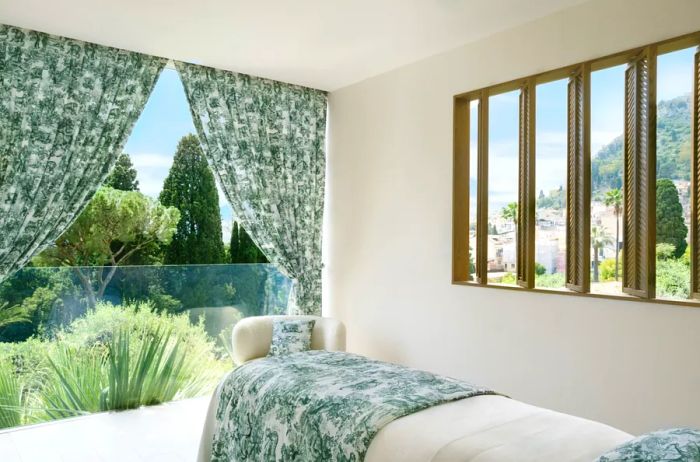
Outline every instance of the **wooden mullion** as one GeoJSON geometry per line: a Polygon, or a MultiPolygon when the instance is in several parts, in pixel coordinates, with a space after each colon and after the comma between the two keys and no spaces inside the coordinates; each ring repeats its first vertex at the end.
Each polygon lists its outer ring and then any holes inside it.
{"type": "Polygon", "coordinates": [[[566,236],[566,287],[573,291],[587,294],[590,290],[590,210],[591,188],[590,118],[590,65],[584,64],[569,78],[568,89],[567,168],[567,201],[566,236]]]}
{"type": "Polygon", "coordinates": [[[654,45],[646,48],[629,64],[625,74],[625,132],[624,155],[623,216],[623,252],[624,258],[622,291],[628,294],[644,298],[655,298],[655,260],[656,228],[655,224],[656,170],[656,51],[654,45]]]}
{"type": "Polygon", "coordinates": [[[519,184],[516,238],[516,269],[518,285],[525,288],[533,288],[535,281],[535,205],[535,119],[536,95],[535,78],[530,78],[521,88],[520,93],[519,116],[519,184]]]}
{"type": "Polygon", "coordinates": [[[455,98],[454,103],[453,124],[454,128],[453,139],[453,245],[452,278],[453,282],[466,281],[470,280],[469,261],[470,256],[469,241],[469,212],[470,200],[469,173],[470,123],[470,101],[466,98],[455,98]]]}
{"type": "Polygon", "coordinates": [[[691,199],[690,204],[691,208],[690,225],[690,248],[691,256],[690,260],[691,270],[691,298],[700,299],[700,218],[698,215],[700,212],[700,48],[698,48],[695,55],[694,64],[692,113],[691,134],[691,199]]]}
{"type": "Polygon", "coordinates": [[[489,100],[487,91],[481,91],[479,98],[478,127],[478,145],[477,190],[477,202],[476,247],[477,247],[475,264],[476,282],[485,285],[488,281],[487,269],[488,247],[488,138],[489,100]]]}

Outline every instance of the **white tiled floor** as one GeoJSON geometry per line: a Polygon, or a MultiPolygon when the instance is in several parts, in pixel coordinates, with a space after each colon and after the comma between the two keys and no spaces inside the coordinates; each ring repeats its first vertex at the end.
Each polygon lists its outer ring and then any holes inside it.
{"type": "Polygon", "coordinates": [[[104,413],[4,431],[0,433],[0,461],[6,462],[195,462],[209,397],[202,397],[129,411],[104,413]]]}

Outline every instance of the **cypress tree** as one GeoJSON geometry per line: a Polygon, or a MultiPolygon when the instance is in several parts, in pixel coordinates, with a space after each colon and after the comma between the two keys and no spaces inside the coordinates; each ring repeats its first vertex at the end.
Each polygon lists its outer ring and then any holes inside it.
{"type": "Polygon", "coordinates": [[[239,228],[238,223],[234,220],[232,228],[232,233],[230,243],[230,251],[229,249],[230,257],[230,263],[240,263],[241,257],[240,247],[239,232],[239,228]]]}
{"type": "Polygon", "coordinates": [[[234,221],[232,229],[232,233],[230,247],[230,263],[268,263],[268,260],[259,248],[255,244],[243,227],[234,221]]]}
{"type": "Polygon", "coordinates": [[[683,209],[679,197],[678,191],[672,180],[665,178],[657,179],[656,188],[656,225],[657,243],[667,243],[673,245],[675,249],[674,255],[677,259],[685,252],[687,245],[686,237],[688,232],[683,215],[683,209]]]}
{"type": "Polygon", "coordinates": [[[178,145],[173,164],[166,179],[160,197],[160,202],[164,205],[177,207],[181,213],[181,219],[171,243],[165,249],[164,263],[169,264],[215,264],[224,262],[224,250],[218,196],[214,178],[205,158],[197,137],[191,134],[182,138],[178,145]]]}
{"type": "Polygon", "coordinates": [[[246,263],[268,263],[267,259],[248,234],[243,227],[239,227],[240,242],[241,252],[246,263]]]}
{"type": "Polygon", "coordinates": [[[137,173],[127,153],[122,153],[118,158],[114,167],[110,174],[105,181],[104,186],[107,186],[117,190],[128,191],[138,191],[137,173]]]}

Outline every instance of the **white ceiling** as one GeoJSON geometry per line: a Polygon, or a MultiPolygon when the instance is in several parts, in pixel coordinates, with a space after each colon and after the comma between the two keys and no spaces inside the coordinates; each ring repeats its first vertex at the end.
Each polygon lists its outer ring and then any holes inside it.
{"type": "Polygon", "coordinates": [[[0,22],[113,46],[309,86],[326,90],[333,90],[398,67],[586,1],[582,0],[0,0],[0,22]]]}

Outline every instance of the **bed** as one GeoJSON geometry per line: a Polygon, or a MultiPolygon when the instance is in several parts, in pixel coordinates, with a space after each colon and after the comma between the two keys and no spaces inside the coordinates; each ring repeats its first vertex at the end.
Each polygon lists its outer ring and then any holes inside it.
{"type": "MultiPolygon", "coordinates": [[[[481,390],[441,404],[431,406],[392,420],[373,434],[364,454],[364,460],[368,462],[400,461],[411,462],[445,462],[449,461],[496,462],[514,461],[535,462],[591,461],[607,451],[632,439],[632,435],[603,424],[529,405],[501,395],[481,390]]],[[[268,316],[243,319],[234,327],[232,342],[236,361],[251,370],[255,360],[267,356],[272,338],[272,325],[275,318],[289,318],[268,316]]],[[[311,337],[312,362],[319,362],[332,352],[345,351],[345,327],[335,319],[315,317],[294,317],[294,319],[316,319],[311,337]]],[[[217,411],[222,393],[223,380],[211,400],[201,441],[198,462],[210,462],[212,458],[212,445],[217,425],[217,411]]]]}

